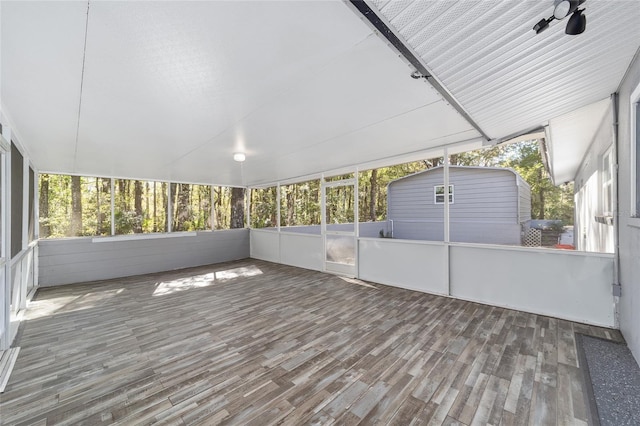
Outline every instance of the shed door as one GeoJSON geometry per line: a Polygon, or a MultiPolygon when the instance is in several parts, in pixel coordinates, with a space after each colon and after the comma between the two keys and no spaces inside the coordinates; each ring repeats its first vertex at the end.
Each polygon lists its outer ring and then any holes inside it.
{"type": "Polygon", "coordinates": [[[356,183],[355,179],[343,180],[323,183],[322,202],[323,209],[322,218],[322,227],[325,249],[325,271],[350,276],[356,276],[356,240],[355,215],[356,209],[355,205],[356,183]]]}

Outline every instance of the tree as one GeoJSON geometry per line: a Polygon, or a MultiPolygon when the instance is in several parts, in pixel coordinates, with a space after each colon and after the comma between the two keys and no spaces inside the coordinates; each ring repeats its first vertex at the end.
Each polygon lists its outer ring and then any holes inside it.
{"type": "Polygon", "coordinates": [[[71,176],[71,192],[72,208],[71,225],[69,229],[69,236],[81,236],[83,231],[82,220],[82,193],[81,176],[71,176]]]}
{"type": "Polygon", "coordinates": [[[377,218],[376,209],[378,191],[377,178],[377,169],[373,169],[369,180],[370,184],[369,193],[369,220],[376,221],[377,218]]]}
{"type": "Polygon", "coordinates": [[[39,234],[41,238],[48,238],[51,234],[51,227],[49,215],[49,191],[50,175],[46,174],[42,174],[40,177],[40,182],[39,195],[40,193],[39,206],[40,219],[39,226],[39,234]]]}
{"type": "Polygon", "coordinates": [[[230,228],[234,229],[237,228],[244,228],[244,195],[245,191],[244,188],[240,188],[234,187],[231,191],[231,221],[230,228]]]}
{"type": "Polygon", "coordinates": [[[137,179],[134,183],[134,202],[135,216],[134,233],[141,233],[142,231],[143,216],[142,201],[142,182],[137,179]]]}

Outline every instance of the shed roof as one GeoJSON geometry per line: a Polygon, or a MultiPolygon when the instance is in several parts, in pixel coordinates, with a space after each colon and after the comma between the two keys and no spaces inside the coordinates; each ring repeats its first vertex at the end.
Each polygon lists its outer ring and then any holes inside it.
{"type": "MultiPolygon", "coordinates": [[[[468,166],[450,165],[449,168],[452,169],[466,169],[486,171],[501,172],[510,173],[516,176],[516,181],[520,182],[530,189],[530,185],[522,178],[518,172],[511,168],[493,167],[472,166],[468,166]]],[[[414,177],[418,175],[430,173],[438,170],[442,170],[444,166],[437,166],[432,168],[414,173],[391,181],[388,185],[390,185],[403,180],[414,177]]]]}

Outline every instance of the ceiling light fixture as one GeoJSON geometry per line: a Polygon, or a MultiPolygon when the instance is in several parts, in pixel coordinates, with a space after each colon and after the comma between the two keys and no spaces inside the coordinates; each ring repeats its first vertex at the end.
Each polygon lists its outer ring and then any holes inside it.
{"type": "Polygon", "coordinates": [[[233,154],[233,157],[234,161],[239,162],[244,162],[246,158],[246,156],[244,153],[240,152],[237,152],[233,154]]]}
{"type": "Polygon", "coordinates": [[[553,14],[548,18],[544,18],[542,19],[534,25],[533,30],[538,34],[539,34],[548,28],[550,23],[555,20],[561,20],[572,14],[566,27],[565,33],[571,35],[581,34],[586,29],[586,17],[582,13],[586,9],[579,9],[577,8],[587,0],[555,0],[553,14]]]}

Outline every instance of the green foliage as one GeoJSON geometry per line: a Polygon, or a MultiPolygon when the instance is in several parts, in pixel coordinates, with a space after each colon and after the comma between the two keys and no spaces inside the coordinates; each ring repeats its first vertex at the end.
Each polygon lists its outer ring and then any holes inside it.
{"type": "MultiPolygon", "coordinates": [[[[40,198],[39,202],[40,218],[40,237],[98,236],[111,235],[111,179],[103,178],[42,174],[39,178],[40,198]]],[[[168,232],[168,199],[169,183],[163,182],[115,179],[113,183],[114,190],[114,222],[116,234],[168,232]]],[[[231,220],[231,188],[189,184],[171,184],[172,202],[172,231],[192,231],[212,229],[212,219],[215,223],[215,229],[229,229],[231,220]],[[212,217],[212,189],[215,213],[215,218],[212,217]]]]}
{"type": "MultiPolygon", "coordinates": [[[[450,155],[450,164],[454,165],[492,167],[508,167],[516,170],[531,187],[532,205],[532,218],[541,219],[560,219],[566,225],[573,225],[573,184],[553,186],[543,166],[536,139],[519,143],[499,145],[485,149],[450,155]]],[[[444,164],[442,157],[428,159],[360,172],[358,184],[359,200],[359,222],[386,220],[387,211],[387,185],[393,180],[444,164]]],[[[320,182],[318,180],[292,185],[281,186],[281,226],[320,224],[320,205],[319,194],[320,182]]],[[[251,224],[253,228],[275,227],[277,214],[276,187],[252,190],[251,206],[251,224]]],[[[327,223],[343,223],[353,219],[352,193],[350,187],[338,187],[327,192],[327,223]]],[[[352,173],[327,178],[326,181],[334,181],[353,177],[352,173]]]]}

